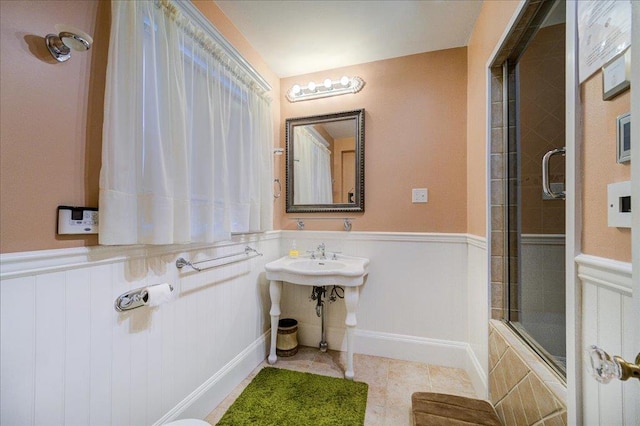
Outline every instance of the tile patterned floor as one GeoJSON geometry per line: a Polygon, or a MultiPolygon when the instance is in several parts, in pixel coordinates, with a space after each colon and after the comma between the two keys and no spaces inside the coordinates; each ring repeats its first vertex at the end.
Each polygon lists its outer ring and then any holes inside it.
{"type": "MultiPolygon", "coordinates": [[[[394,426],[411,425],[411,415],[410,410],[412,393],[418,391],[430,391],[477,397],[467,373],[462,369],[453,368],[365,355],[354,354],[355,381],[366,382],[369,386],[365,426],[394,426]]],[[[296,355],[289,358],[280,357],[275,367],[336,377],[343,377],[346,364],[346,353],[330,350],[324,354],[316,348],[301,347],[296,355]]],[[[269,364],[265,361],[258,366],[224,401],[209,414],[205,420],[214,426],[247,385],[260,370],[269,364]]]]}

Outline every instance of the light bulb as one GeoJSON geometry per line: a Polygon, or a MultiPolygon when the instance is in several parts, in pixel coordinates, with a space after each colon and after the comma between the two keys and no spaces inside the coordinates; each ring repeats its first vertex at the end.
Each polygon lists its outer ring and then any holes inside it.
{"type": "Polygon", "coordinates": [[[309,91],[314,92],[315,92],[316,88],[316,84],[313,82],[309,82],[307,87],[309,91]]]}
{"type": "Polygon", "coordinates": [[[301,92],[301,88],[300,85],[296,84],[292,87],[292,93],[296,95],[300,93],[301,92]]]}
{"type": "Polygon", "coordinates": [[[343,86],[348,87],[350,84],[350,80],[347,76],[343,76],[342,78],[341,76],[340,82],[343,86]]]}
{"type": "Polygon", "coordinates": [[[324,80],[324,87],[327,89],[331,89],[332,85],[332,80],[328,78],[324,80]]]}

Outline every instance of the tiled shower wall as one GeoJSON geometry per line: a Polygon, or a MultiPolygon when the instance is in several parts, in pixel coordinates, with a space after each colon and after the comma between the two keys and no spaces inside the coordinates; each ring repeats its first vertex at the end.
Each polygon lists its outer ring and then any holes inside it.
{"type": "Polygon", "coordinates": [[[490,400],[494,406],[504,425],[567,425],[566,396],[566,387],[549,369],[540,363],[538,356],[527,347],[501,322],[492,320],[490,325],[489,344],[490,348],[489,367],[490,400]]]}
{"type": "MultiPolygon", "coordinates": [[[[510,131],[505,121],[503,94],[503,76],[501,67],[493,67],[491,71],[491,148],[490,161],[491,191],[490,201],[491,206],[491,319],[503,319],[505,315],[505,305],[507,301],[506,295],[509,257],[508,250],[507,238],[511,238],[511,234],[508,229],[508,223],[506,215],[508,202],[506,198],[508,193],[507,188],[508,181],[507,168],[507,140],[505,132],[510,131]]],[[[512,237],[516,238],[515,232],[512,237]]]]}
{"type": "MultiPolygon", "coordinates": [[[[565,234],[565,201],[560,199],[552,200],[542,198],[542,177],[541,162],[545,152],[565,146],[565,104],[564,100],[565,64],[565,24],[559,24],[543,28],[536,34],[519,61],[519,139],[520,188],[522,209],[520,213],[522,234],[565,234]]],[[[556,156],[551,159],[549,166],[550,182],[565,183],[565,162],[563,156],[556,156]]]]}
{"type": "Polygon", "coordinates": [[[564,358],[566,353],[565,340],[566,329],[565,310],[565,265],[564,258],[565,248],[564,235],[555,236],[535,235],[527,235],[522,238],[521,251],[522,262],[521,267],[522,281],[528,285],[522,287],[522,297],[519,316],[519,322],[534,339],[552,355],[564,358]]]}
{"type": "MultiPolygon", "coordinates": [[[[490,187],[491,219],[491,319],[506,319],[506,306],[517,293],[518,276],[517,241],[518,224],[517,197],[516,104],[515,99],[509,99],[504,90],[505,85],[503,67],[511,58],[518,57],[527,45],[527,41],[537,29],[541,19],[541,10],[550,8],[551,2],[547,0],[528,0],[522,8],[514,24],[495,57],[489,70],[491,74],[490,87],[491,104],[490,115],[491,130],[490,151],[490,171],[491,183],[490,187]],[[510,289],[507,285],[508,281],[512,284],[510,289]]],[[[511,66],[507,77],[509,86],[508,93],[515,93],[515,70],[511,66]]],[[[512,309],[511,318],[517,320],[517,309],[512,309]]]]}
{"type": "MultiPolygon", "coordinates": [[[[516,296],[518,287],[517,218],[517,193],[515,100],[509,99],[504,92],[505,80],[502,65],[511,57],[515,57],[526,45],[525,41],[536,29],[540,19],[535,16],[541,9],[549,7],[550,2],[545,0],[529,0],[524,4],[513,26],[499,50],[490,68],[491,122],[490,159],[490,190],[491,216],[490,220],[491,254],[490,287],[491,299],[491,319],[489,329],[489,382],[490,398],[504,424],[527,424],[566,425],[566,386],[529,347],[524,344],[501,320],[506,319],[510,295],[516,296]]],[[[513,72],[506,76],[511,94],[515,81],[515,76],[513,72]]],[[[512,319],[517,319],[518,311],[516,307],[509,312],[512,319]]]]}

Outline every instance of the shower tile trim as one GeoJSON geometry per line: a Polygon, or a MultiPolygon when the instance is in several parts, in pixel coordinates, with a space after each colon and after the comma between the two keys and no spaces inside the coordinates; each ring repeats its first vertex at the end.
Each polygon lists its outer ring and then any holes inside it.
{"type": "Polygon", "coordinates": [[[533,425],[566,424],[567,409],[566,402],[566,388],[546,365],[539,365],[543,362],[525,346],[511,331],[505,324],[499,321],[490,320],[490,343],[491,370],[489,375],[490,381],[490,400],[493,404],[503,424],[533,425]]]}
{"type": "Polygon", "coordinates": [[[527,345],[506,326],[503,322],[495,320],[490,320],[490,325],[492,329],[499,334],[525,364],[548,388],[561,403],[566,407],[567,395],[567,390],[565,382],[527,345]]]}

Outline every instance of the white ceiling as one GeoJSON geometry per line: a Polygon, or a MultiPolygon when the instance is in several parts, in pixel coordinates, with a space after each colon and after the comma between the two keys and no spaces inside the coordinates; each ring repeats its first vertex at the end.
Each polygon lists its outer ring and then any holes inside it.
{"type": "Polygon", "coordinates": [[[430,51],[466,46],[482,4],[482,0],[405,0],[387,1],[379,0],[317,1],[247,0],[216,0],[215,2],[259,53],[274,72],[281,78],[430,51]]]}

